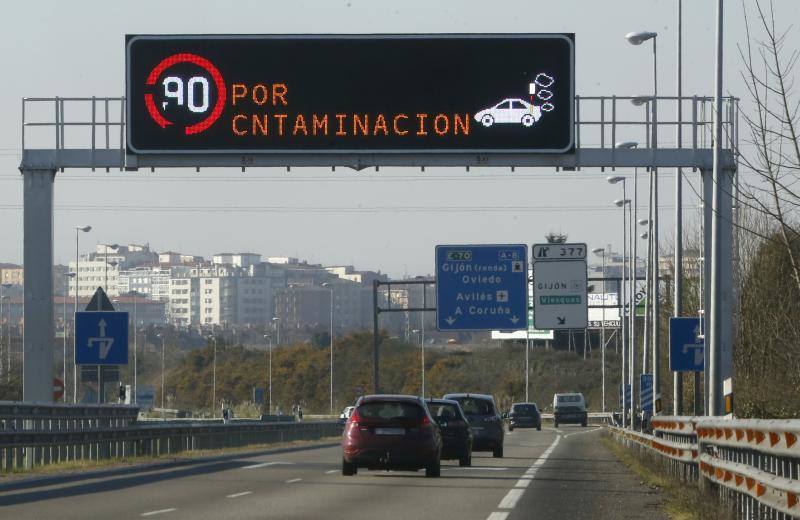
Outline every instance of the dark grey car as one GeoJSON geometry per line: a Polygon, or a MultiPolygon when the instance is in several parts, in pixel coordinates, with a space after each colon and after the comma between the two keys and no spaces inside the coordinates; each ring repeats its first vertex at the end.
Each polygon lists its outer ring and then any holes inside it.
{"type": "Polygon", "coordinates": [[[503,421],[497,409],[493,396],[484,394],[462,393],[453,393],[444,395],[443,399],[450,399],[458,402],[470,424],[473,435],[473,451],[492,451],[495,458],[503,458],[504,432],[503,421]]]}

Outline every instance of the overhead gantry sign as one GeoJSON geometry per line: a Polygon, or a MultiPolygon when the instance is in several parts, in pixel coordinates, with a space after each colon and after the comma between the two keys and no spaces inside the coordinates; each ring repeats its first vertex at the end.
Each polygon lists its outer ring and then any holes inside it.
{"type": "Polygon", "coordinates": [[[128,36],[126,48],[127,76],[127,150],[129,154],[210,153],[360,153],[510,152],[569,153],[574,150],[574,34],[520,34],[514,35],[386,35],[128,36]]]}

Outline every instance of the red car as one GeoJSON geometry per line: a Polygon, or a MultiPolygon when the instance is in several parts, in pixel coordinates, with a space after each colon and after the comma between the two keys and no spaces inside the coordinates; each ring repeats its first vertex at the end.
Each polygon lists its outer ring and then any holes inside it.
{"type": "Polygon", "coordinates": [[[417,396],[395,395],[373,395],[360,398],[345,425],[341,444],[343,452],[342,474],[346,476],[355,475],[359,467],[370,469],[390,469],[415,471],[422,468],[426,469],[426,477],[439,477],[442,446],[442,441],[438,426],[433,419],[424,401],[417,396]]]}

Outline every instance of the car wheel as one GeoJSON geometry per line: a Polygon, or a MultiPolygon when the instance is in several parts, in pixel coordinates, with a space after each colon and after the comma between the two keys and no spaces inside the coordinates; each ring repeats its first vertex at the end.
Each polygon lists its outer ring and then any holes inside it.
{"type": "Polygon", "coordinates": [[[558,424],[560,424],[556,421],[554,421],[554,428],[558,428],[558,424]]]}
{"type": "Polygon", "coordinates": [[[503,458],[503,447],[502,445],[493,449],[493,457],[496,458],[503,458]]]}
{"type": "Polygon", "coordinates": [[[493,125],[494,121],[493,115],[487,114],[481,118],[481,124],[487,128],[493,125]]]}
{"type": "Polygon", "coordinates": [[[536,431],[541,431],[542,427],[541,428],[541,424],[538,424],[536,429],[538,430],[536,431]]]}
{"type": "Polygon", "coordinates": [[[585,420],[581,422],[581,426],[584,427],[588,426],[587,425],[587,421],[585,420]]]}
{"type": "Polygon", "coordinates": [[[513,432],[514,428],[513,426],[509,425],[508,430],[510,431],[508,432],[513,432]]]}
{"type": "Polygon", "coordinates": [[[438,457],[434,462],[426,467],[425,476],[428,478],[435,478],[440,477],[441,469],[441,465],[440,460],[438,457]]]}
{"type": "Polygon", "coordinates": [[[344,459],[342,462],[342,476],[352,476],[357,474],[357,467],[355,464],[346,462],[344,459]]]}
{"type": "Polygon", "coordinates": [[[522,125],[526,127],[530,127],[536,122],[531,114],[526,114],[522,117],[521,121],[522,125]]]}

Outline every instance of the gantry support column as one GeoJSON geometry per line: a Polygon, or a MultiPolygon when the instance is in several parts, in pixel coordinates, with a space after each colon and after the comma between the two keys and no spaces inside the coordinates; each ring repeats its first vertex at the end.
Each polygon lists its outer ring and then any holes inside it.
{"type": "Polygon", "coordinates": [[[54,327],[53,304],[53,191],[56,169],[33,169],[20,167],[23,178],[24,221],[23,258],[25,273],[24,281],[23,336],[23,400],[27,402],[53,402],[54,327]]]}

